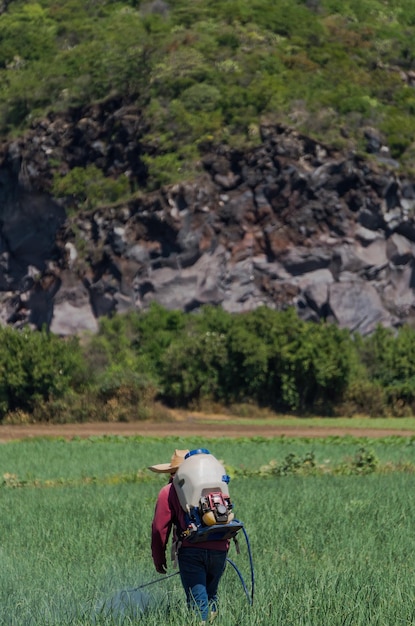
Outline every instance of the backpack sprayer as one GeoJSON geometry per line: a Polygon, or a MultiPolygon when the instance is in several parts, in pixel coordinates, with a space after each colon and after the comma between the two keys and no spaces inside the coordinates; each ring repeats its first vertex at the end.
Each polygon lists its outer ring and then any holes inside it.
{"type": "Polygon", "coordinates": [[[233,504],[230,499],[228,487],[230,480],[223,465],[206,449],[197,449],[187,453],[184,460],[175,474],[173,482],[180,504],[185,513],[186,528],[182,533],[181,538],[194,543],[209,540],[222,540],[235,538],[237,534],[243,527],[242,523],[234,519],[233,504]]]}
{"type": "MultiPolygon", "coordinates": [[[[233,504],[230,498],[228,486],[230,479],[223,465],[206,449],[197,449],[189,452],[175,474],[173,481],[173,485],[176,490],[180,504],[185,513],[186,527],[180,538],[193,543],[197,543],[203,541],[234,540],[237,552],[239,553],[237,535],[241,530],[245,538],[248,552],[251,577],[251,591],[249,592],[243,576],[234,562],[230,558],[226,559],[238,575],[249,603],[253,605],[254,591],[254,571],[252,555],[249,539],[243,523],[234,518],[233,504]]],[[[168,579],[180,573],[178,571],[171,574],[144,584],[130,591],[135,591],[168,579]]]]}

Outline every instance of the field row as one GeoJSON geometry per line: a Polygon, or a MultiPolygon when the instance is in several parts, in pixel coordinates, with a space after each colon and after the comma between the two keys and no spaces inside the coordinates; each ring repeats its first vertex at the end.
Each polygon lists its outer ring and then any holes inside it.
{"type": "Polygon", "coordinates": [[[302,472],[315,474],[326,473],[342,474],[369,473],[374,470],[384,472],[403,470],[410,472],[415,468],[415,437],[386,437],[380,439],[346,436],[320,438],[289,438],[285,437],[265,438],[218,439],[171,437],[162,438],[103,436],[71,440],[42,438],[13,441],[1,445],[0,464],[0,486],[47,485],[94,483],[100,484],[154,480],[154,474],[147,471],[148,466],[154,463],[154,459],[169,457],[174,449],[207,447],[223,461],[232,476],[261,476],[287,474],[302,472]]]}

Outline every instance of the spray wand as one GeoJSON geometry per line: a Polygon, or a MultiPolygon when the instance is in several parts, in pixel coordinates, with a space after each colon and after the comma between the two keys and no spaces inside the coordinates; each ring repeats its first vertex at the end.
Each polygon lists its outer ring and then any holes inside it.
{"type": "Polygon", "coordinates": [[[161,578],[155,579],[149,582],[143,584],[133,589],[130,589],[126,591],[128,592],[134,592],[154,584],[161,582],[179,574],[181,572],[177,571],[176,572],[166,575],[161,578]]]}

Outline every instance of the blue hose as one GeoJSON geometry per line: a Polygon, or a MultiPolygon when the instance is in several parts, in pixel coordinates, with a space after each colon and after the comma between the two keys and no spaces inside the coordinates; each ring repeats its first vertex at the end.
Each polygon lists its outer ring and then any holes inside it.
{"type": "Polygon", "coordinates": [[[247,533],[244,527],[242,529],[246,540],[249,558],[250,567],[251,575],[251,605],[253,604],[254,596],[255,584],[255,580],[254,569],[252,553],[249,538],[247,533]]]}
{"type": "Polygon", "coordinates": [[[245,529],[243,525],[242,528],[245,538],[247,546],[249,558],[251,575],[251,591],[250,595],[246,584],[240,571],[236,565],[231,559],[227,558],[227,562],[234,568],[238,575],[242,584],[244,591],[251,606],[253,605],[254,594],[255,582],[253,561],[249,538],[245,529]]]}
{"type": "Polygon", "coordinates": [[[241,582],[249,603],[252,605],[252,602],[251,597],[248,591],[246,584],[240,571],[236,565],[231,559],[227,558],[227,562],[234,568],[238,575],[241,582]]]}

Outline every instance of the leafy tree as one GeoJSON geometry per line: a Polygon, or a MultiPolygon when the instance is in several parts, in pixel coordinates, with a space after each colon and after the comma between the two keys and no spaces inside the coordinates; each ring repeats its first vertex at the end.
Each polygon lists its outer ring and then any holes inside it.
{"type": "Polygon", "coordinates": [[[35,332],[28,329],[19,331],[6,327],[0,330],[0,415],[2,419],[7,412],[19,409],[26,411],[32,411],[39,402],[50,400],[64,396],[70,389],[82,389],[85,379],[85,368],[78,342],[76,338],[66,341],[45,331],[35,332]]]}
{"type": "MultiPolygon", "coordinates": [[[[415,330],[407,325],[403,325],[396,334],[391,330],[379,326],[371,336],[357,339],[357,349],[360,361],[366,369],[366,378],[373,388],[378,388],[377,392],[371,391],[378,395],[382,394],[384,403],[388,408],[390,413],[398,415],[412,413],[415,409],[415,360],[413,352],[415,345],[415,330]]],[[[366,405],[370,405],[369,398],[366,405]]]]}
{"type": "Polygon", "coordinates": [[[293,309],[281,312],[274,311],[261,307],[250,314],[247,326],[254,330],[267,347],[268,353],[267,376],[262,395],[263,402],[271,406],[294,410],[311,410],[317,401],[321,406],[330,407],[334,402],[339,400],[347,387],[352,366],[352,350],[349,334],[332,325],[319,325],[307,323],[299,319],[293,309]]]}
{"type": "Polygon", "coordinates": [[[222,399],[221,373],[227,366],[227,353],[223,335],[215,331],[199,332],[194,328],[171,343],[162,357],[161,367],[163,386],[163,396],[171,405],[182,406],[197,405],[203,400],[222,399]]]}
{"type": "Polygon", "coordinates": [[[132,348],[132,342],[134,338],[134,331],[131,330],[131,319],[130,315],[116,315],[110,318],[104,317],[100,319],[98,333],[90,338],[85,353],[85,358],[90,367],[92,372],[100,373],[114,366],[118,367],[122,366],[125,370],[134,368],[136,356],[132,348]]]}
{"type": "Polygon", "coordinates": [[[132,345],[137,354],[151,362],[152,369],[156,372],[160,371],[161,366],[165,352],[169,347],[184,331],[186,323],[186,314],[181,311],[175,310],[168,310],[156,303],[152,303],[149,310],[138,315],[134,320],[133,326],[135,335],[132,345]]]}
{"type": "Polygon", "coordinates": [[[228,364],[224,374],[224,388],[227,400],[233,402],[237,402],[253,400],[260,404],[263,402],[263,396],[268,374],[268,349],[266,344],[260,336],[245,327],[245,320],[243,316],[235,319],[229,330],[226,340],[228,355],[228,364]]]}
{"type": "Polygon", "coordinates": [[[0,62],[0,68],[8,67],[12,70],[24,67],[28,62],[41,59],[50,54],[54,54],[57,50],[56,43],[57,27],[55,22],[48,15],[46,10],[39,4],[34,2],[16,6],[12,3],[8,12],[1,15],[0,62]]]}
{"type": "Polygon", "coordinates": [[[212,112],[218,107],[221,96],[220,91],[215,86],[204,83],[197,83],[186,89],[181,95],[181,101],[186,109],[195,111],[212,112]]]}

